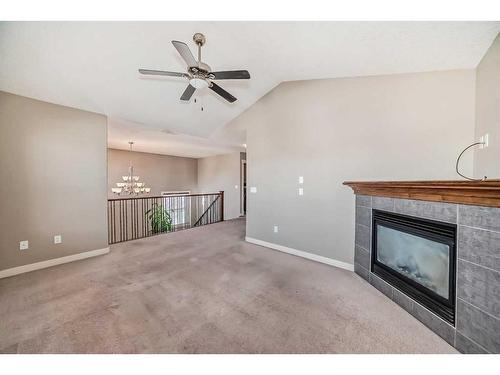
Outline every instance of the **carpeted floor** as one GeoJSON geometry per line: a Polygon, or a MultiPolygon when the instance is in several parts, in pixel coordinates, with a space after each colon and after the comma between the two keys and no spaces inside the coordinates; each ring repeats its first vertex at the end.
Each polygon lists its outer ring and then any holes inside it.
{"type": "Polygon", "coordinates": [[[0,353],[20,353],[455,353],[454,349],[399,307],[353,273],[244,242],[245,222],[240,219],[166,235],[115,245],[107,255],[0,280],[0,353]]]}

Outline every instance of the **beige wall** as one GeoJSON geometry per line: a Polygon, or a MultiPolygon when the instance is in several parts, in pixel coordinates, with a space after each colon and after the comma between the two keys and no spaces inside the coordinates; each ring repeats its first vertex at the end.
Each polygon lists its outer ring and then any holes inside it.
{"type": "Polygon", "coordinates": [[[117,197],[111,191],[111,187],[114,187],[116,182],[121,180],[121,176],[127,173],[130,159],[134,166],[135,173],[152,188],[151,195],[159,195],[161,191],[173,191],[188,190],[194,193],[216,192],[223,190],[225,194],[225,219],[237,218],[240,213],[240,152],[197,159],[136,152],[131,152],[113,149],[108,149],[108,197],[113,198],[117,197]]]}
{"type": "Polygon", "coordinates": [[[107,247],[106,198],[106,118],[101,115],[39,101],[6,93],[0,91],[0,168],[3,178],[0,187],[1,206],[0,213],[0,270],[107,247]],[[53,242],[53,235],[62,234],[63,243],[56,246],[53,242]],[[22,240],[29,240],[29,249],[21,251],[18,244],[22,240]]]}
{"type": "MultiPolygon", "coordinates": [[[[459,150],[472,141],[474,136],[474,112],[475,70],[456,71],[293,82],[282,83],[234,121],[234,126],[247,128],[248,185],[257,187],[257,193],[248,193],[247,236],[353,264],[354,232],[354,196],[351,189],[342,185],[345,180],[455,179],[454,162],[459,150]],[[298,196],[298,176],[304,176],[304,196],[298,196]],[[279,233],[273,233],[273,225],[279,225],[279,233]]],[[[471,154],[464,159],[462,168],[465,173],[472,173],[471,154]]]]}
{"type": "Polygon", "coordinates": [[[108,196],[111,198],[117,198],[111,191],[111,187],[115,187],[117,182],[122,181],[122,175],[128,174],[129,161],[132,160],[134,168],[134,174],[138,175],[151,189],[150,195],[160,195],[161,191],[173,191],[188,190],[192,192],[197,192],[197,160],[192,158],[179,157],[139,152],[134,152],[112,149],[108,149],[108,196]]]}
{"type": "Polygon", "coordinates": [[[500,34],[499,34],[477,68],[476,89],[476,121],[475,136],[476,140],[488,132],[489,137],[490,147],[483,149],[476,148],[474,158],[474,173],[476,177],[500,178],[500,34]]]}
{"type": "Polygon", "coordinates": [[[241,154],[238,152],[234,153],[214,156],[198,159],[198,190],[201,192],[211,192],[224,191],[224,216],[225,220],[236,218],[240,216],[240,172],[241,154]]]}

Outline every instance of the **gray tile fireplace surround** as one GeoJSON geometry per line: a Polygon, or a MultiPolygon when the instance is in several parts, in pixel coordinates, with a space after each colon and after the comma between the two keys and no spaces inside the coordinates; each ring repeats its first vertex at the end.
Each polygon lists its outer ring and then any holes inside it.
{"type": "Polygon", "coordinates": [[[355,272],[462,353],[500,353],[500,208],[495,208],[456,204],[370,196],[356,195],[355,234],[355,272]],[[449,324],[401,292],[370,272],[372,208],[412,216],[457,224],[457,242],[456,328],[449,324]]]}

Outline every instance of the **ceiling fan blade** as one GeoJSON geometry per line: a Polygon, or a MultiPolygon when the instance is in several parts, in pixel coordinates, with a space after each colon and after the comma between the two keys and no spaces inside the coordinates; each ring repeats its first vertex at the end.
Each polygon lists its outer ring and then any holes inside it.
{"type": "Polygon", "coordinates": [[[172,41],[172,43],[186,63],[187,63],[188,67],[196,67],[199,65],[198,64],[190,50],[187,44],[179,41],[172,41]]]}
{"type": "Polygon", "coordinates": [[[155,70],[143,69],[139,69],[139,73],[143,74],[144,75],[166,76],[177,77],[185,77],[189,78],[189,75],[186,73],[173,72],[167,71],[155,70]]]}
{"type": "Polygon", "coordinates": [[[185,90],[182,95],[180,99],[184,101],[189,101],[196,89],[190,84],[189,83],[187,87],[185,90]]]}
{"type": "Polygon", "coordinates": [[[226,91],[216,84],[212,82],[211,83],[210,89],[217,93],[217,94],[221,96],[225,99],[231,103],[232,103],[237,100],[236,98],[226,91]]]}
{"type": "Polygon", "coordinates": [[[215,77],[211,79],[219,80],[230,79],[250,79],[250,75],[248,71],[246,70],[236,70],[232,71],[227,71],[211,72],[210,74],[214,76],[215,77]]]}

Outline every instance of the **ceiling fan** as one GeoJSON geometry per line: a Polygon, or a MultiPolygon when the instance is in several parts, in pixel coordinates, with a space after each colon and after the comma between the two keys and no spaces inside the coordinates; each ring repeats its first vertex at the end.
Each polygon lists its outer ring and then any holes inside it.
{"type": "Polygon", "coordinates": [[[205,36],[199,32],[193,35],[193,40],[198,47],[198,60],[195,59],[187,44],[179,41],[172,41],[173,45],[187,64],[187,73],[174,72],[157,70],[139,69],[139,73],[144,75],[165,76],[187,78],[190,82],[180,98],[182,101],[189,101],[196,89],[210,88],[213,91],[231,103],[237,100],[234,96],[229,93],[214,82],[214,80],[237,79],[250,79],[250,73],[246,70],[220,71],[212,72],[210,66],[201,61],[201,47],[205,44],[206,40],[205,36]]]}

